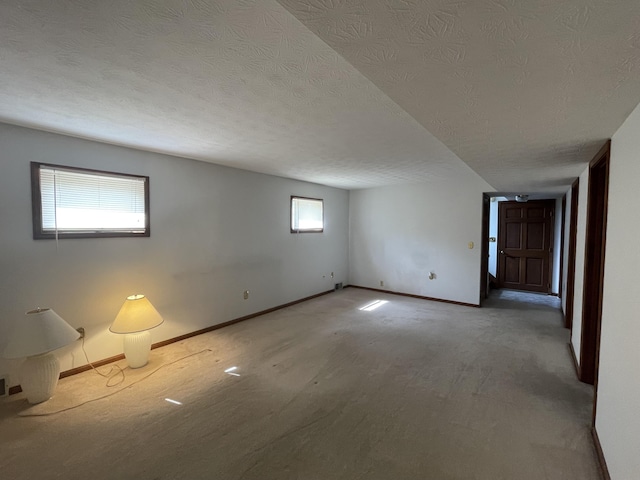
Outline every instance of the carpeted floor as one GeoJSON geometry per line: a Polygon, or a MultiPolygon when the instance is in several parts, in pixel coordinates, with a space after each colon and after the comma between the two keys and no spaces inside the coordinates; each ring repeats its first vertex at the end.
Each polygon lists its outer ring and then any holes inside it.
{"type": "Polygon", "coordinates": [[[438,303],[350,288],[150,352],[151,364],[134,371],[127,369],[125,383],[108,389],[103,378],[91,372],[61,380],[54,399],[31,408],[18,394],[5,399],[0,409],[0,479],[221,479],[226,480],[445,479],[577,479],[600,479],[589,429],[593,389],[577,381],[567,348],[568,332],[562,326],[556,297],[499,291],[480,309],[438,303]],[[358,310],[376,299],[389,301],[373,311],[358,310]]]}

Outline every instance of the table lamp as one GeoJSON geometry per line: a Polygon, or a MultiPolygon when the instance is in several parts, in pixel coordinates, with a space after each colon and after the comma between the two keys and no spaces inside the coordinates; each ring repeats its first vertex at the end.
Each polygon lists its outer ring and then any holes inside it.
{"type": "Polygon", "coordinates": [[[51,309],[47,308],[43,309],[39,308],[26,312],[25,317],[16,326],[4,351],[4,358],[13,359],[27,357],[21,366],[19,371],[21,387],[31,405],[43,402],[52,397],[59,378],[60,366],[58,359],[52,352],[71,343],[80,338],[80,333],[73,328],[51,309]]]}
{"type": "Polygon", "coordinates": [[[145,366],[148,362],[149,353],[151,348],[151,335],[149,330],[158,326],[163,323],[163,319],[147,298],[143,295],[137,295],[128,296],[118,314],[109,329],[113,333],[125,335],[123,340],[125,357],[130,368],[139,368],[145,366]]]}

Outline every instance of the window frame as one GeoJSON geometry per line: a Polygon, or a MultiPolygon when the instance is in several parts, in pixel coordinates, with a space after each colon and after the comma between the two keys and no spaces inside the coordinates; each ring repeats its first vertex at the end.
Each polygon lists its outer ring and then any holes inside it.
{"type": "Polygon", "coordinates": [[[33,237],[34,240],[41,240],[71,238],[106,238],[129,237],[150,237],[150,224],[149,177],[147,176],[68,166],[37,162],[31,162],[31,182],[33,237]],[[76,232],[78,231],[59,230],[56,232],[45,232],[42,225],[42,199],[40,175],[40,170],[42,167],[68,171],[78,173],[84,173],[89,175],[110,176],[120,178],[134,178],[144,180],[144,200],[145,226],[143,232],[122,231],[114,230],[76,232]]]}
{"type": "Polygon", "coordinates": [[[318,198],[307,197],[296,195],[291,195],[290,200],[290,212],[289,219],[290,233],[323,233],[324,231],[325,220],[324,211],[324,199],[318,198]],[[322,228],[306,229],[293,229],[293,209],[294,199],[309,200],[317,201],[321,202],[322,206],[322,228]]]}

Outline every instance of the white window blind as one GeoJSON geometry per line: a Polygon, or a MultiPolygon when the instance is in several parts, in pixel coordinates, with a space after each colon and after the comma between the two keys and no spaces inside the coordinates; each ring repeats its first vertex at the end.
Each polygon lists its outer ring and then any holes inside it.
{"type": "Polygon", "coordinates": [[[42,233],[65,232],[119,232],[142,233],[146,230],[145,207],[145,177],[120,176],[81,171],[76,171],[40,166],[40,184],[42,233]]]}
{"type": "Polygon", "coordinates": [[[323,200],[319,199],[314,199],[299,197],[292,197],[291,214],[291,232],[323,232],[323,200]]]}

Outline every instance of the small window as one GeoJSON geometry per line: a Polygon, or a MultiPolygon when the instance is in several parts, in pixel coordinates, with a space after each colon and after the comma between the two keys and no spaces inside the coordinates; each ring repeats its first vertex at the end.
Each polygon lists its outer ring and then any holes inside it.
{"type": "Polygon", "coordinates": [[[149,177],[139,176],[44,164],[31,162],[33,226],[33,239],[110,237],[150,236],[149,215],[149,177]]]}
{"type": "Polygon", "coordinates": [[[324,221],[323,214],[323,200],[310,198],[291,196],[291,233],[323,232],[324,221]]]}

